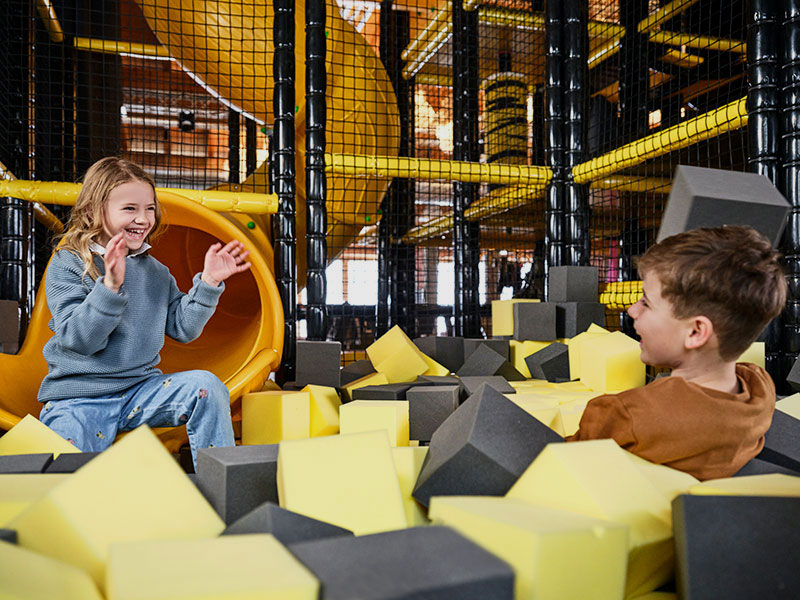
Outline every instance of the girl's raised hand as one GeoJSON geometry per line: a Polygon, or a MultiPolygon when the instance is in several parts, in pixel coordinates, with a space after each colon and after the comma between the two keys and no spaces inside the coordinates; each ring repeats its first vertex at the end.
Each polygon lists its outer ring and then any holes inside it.
{"type": "Polygon", "coordinates": [[[104,282],[105,286],[117,294],[124,280],[125,272],[125,259],[128,253],[127,243],[124,238],[124,232],[120,232],[109,240],[104,257],[105,269],[104,282]]]}
{"type": "Polygon", "coordinates": [[[213,244],[208,250],[205,256],[204,267],[201,277],[204,282],[215,287],[233,274],[245,271],[250,268],[251,263],[246,261],[250,251],[245,250],[242,242],[234,240],[224,246],[220,243],[213,244]]]}

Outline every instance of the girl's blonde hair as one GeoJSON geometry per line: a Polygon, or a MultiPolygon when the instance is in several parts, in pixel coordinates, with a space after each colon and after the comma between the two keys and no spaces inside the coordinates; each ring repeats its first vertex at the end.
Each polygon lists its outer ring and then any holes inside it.
{"type": "Polygon", "coordinates": [[[57,238],[56,243],[60,242],[57,249],[71,251],[82,259],[85,265],[82,276],[88,275],[94,280],[99,279],[100,273],[94,261],[90,245],[104,230],[104,210],[111,192],[120,185],[134,181],[138,181],[149,184],[153,188],[155,203],[155,225],[144,242],[152,243],[163,231],[161,206],[155,193],[155,184],[151,176],[138,165],[129,161],[115,157],[106,157],[93,164],[84,175],[82,187],[67,224],[66,232],[57,238]]]}

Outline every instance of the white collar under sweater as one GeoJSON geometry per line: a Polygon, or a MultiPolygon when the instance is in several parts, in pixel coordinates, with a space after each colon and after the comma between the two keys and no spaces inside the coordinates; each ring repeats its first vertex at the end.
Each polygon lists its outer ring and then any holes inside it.
{"type": "MultiPolygon", "coordinates": [[[[94,252],[101,256],[105,256],[106,249],[105,247],[95,242],[90,242],[89,249],[94,252]]],[[[152,246],[145,242],[141,246],[137,251],[129,252],[127,256],[136,256],[145,252],[149,250],[152,246]]]]}

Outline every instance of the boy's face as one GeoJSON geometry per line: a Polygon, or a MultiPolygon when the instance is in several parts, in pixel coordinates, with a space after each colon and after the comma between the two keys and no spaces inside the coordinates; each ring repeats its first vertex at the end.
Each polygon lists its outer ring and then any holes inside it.
{"type": "Polygon", "coordinates": [[[634,320],[634,326],[640,338],[641,361],[650,365],[674,368],[680,366],[686,355],[684,342],[688,333],[691,329],[691,320],[680,320],[674,316],[671,304],[661,294],[661,282],[655,274],[646,274],[643,278],[643,297],[628,309],[628,313],[634,320]]]}

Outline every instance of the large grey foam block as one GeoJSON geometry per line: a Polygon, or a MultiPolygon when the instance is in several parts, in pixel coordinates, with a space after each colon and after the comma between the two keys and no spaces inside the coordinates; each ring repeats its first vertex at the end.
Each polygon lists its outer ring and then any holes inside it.
{"type": "Polygon", "coordinates": [[[766,176],[760,174],[680,165],[676,171],[657,237],[658,243],[669,236],[700,227],[716,227],[724,225],[749,225],[763,234],[776,246],[780,239],[791,206],[766,176]]]}
{"type": "Polygon", "coordinates": [[[679,598],[690,600],[751,600],[755,598],[784,599],[797,599],[800,586],[800,498],[778,497],[680,495],[673,502],[673,517],[676,558],[676,578],[679,598]]]}
{"type": "Polygon", "coordinates": [[[558,342],[553,343],[538,351],[530,355],[524,359],[533,379],[544,379],[551,382],[566,381],[570,380],[568,345],[558,342]]]}
{"type": "Polygon", "coordinates": [[[556,303],[543,302],[539,303],[517,303],[513,305],[514,339],[520,341],[530,340],[551,341],[557,339],[557,307],[556,303]]]}
{"type": "Polygon", "coordinates": [[[548,301],[552,303],[557,302],[583,302],[596,303],[598,299],[598,267],[580,266],[552,266],[548,272],[548,301]]]}
{"type": "Polygon", "coordinates": [[[278,502],[277,483],[277,470],[278,444],[206,448],[197,451],[197,486],[227,525],[232,523],[264,502],[278,502]]]}
{"type": "Polygon", "coordinates": [[[510,364],[506,358],[487,345],[481,345],[466,358],[464,363],[457,373],[460,377],[471,376],[489,376],[498,375],[503,377],[509,381],[520,381],[526,378],[510,364]]]}
{"type": "Polygon", "coordinates": [[[352,531],[284,509],[274,503],[266,502],[251,511],[230,525],[223,531],[222,535],[249,534],[271,534],[285,545],[332,537],[353,535],[352,531]]]}
{"type": "Polygon", "coordinates": [[[34,474],[44,472],[53,460],[53,453],[43,453],[41,454],[31,454],[9,455],[0,456],[0,474],[34,474]]]}
{"type": "Polygon", "coordinates": [[[395,384],[372,385],[352,390],[351,394],[352,400],[405,400],[407,391],[413,386],[409,383],[397,383],[395,384]]]}
{"type": "Polygon", "coordinates": [[[479,389],[481,385],[486,384],[502,394],[512,393],[516,393],[516,391],[503,376],[465,376],[460,378],[460,384],[463,396],[469,396],[473,394],[479,389]]]}
{"type": "Polygon", "coordinates": [[[757,458],[753,458],[744,465],[733,477],[737,477],[768,474],[782,474],[794,476],[800,476],[799,472],[757,458]]]}
{"type": "Polygon", "coordinates": [[[792,389],[796,392],[800,392],[800,356],[795,361],[786,379],[786,380],[790,385],[792,389]]]}
{"type": "MultiPolygon", "coordinates": [[[[463,340],[464,362],[481,346],[487,346],[508,360],[509,356],[509,342],[505,339],[495,337],[486,339],[480,338],[462,338],[463,340]]],[[[453,373],[459,370],[457,368],[453,373]]]]}
{"type": "Polygon", "coordinates": [[[503,561],[448,527],[431,526],[413,528],[355,537],[340,537],[292,545],[288,548],[321,582],[321,600],[351,600],[357,598],[375,600],[511,600],[513,596],[514,577],[511,568],[503,561]]]}
{"type": "Polygon", "coordinates": [[[415,383],[420,385],[431,386],[446,386],[459,385],[460,380],[459,377],[450,375],[446,376],[426,375],[419,375],[415,383]]]}
{"type": "Polygon", "coordinates": [[[296,350],[296,384],[301,387],[310,384],[332,387],[341,387],[340,377],[341,361],[341,343],[332,341],[297,341],[296,350]]]}
{"type": "Polygon", "coordinates": [[[406,395],[409,405],[409,435],[410,439],[426,442],[430,441],[435,430],[455,411],[459,404],[460,394],[460,386],[419,386],[409,389],[406,395]]]}
{"type": "Polygon", "coordinates": [[[100,454],[100,452],[82,452],[80,453],[61,453],[44,471],[48,473],[73,473],[100,454]]]}
{"type": "Polygon", "coordinates": [[[593,302],[564,302],[562,303],[557,303],[557,309],[556,313],[557,319],[556,328],[557,338],[571,338],[587,330],[592,323],[596,324],[602,327],[605,325],[605,314],[606,308],[604,304],[593,302]]]}
{"type": "Polygon", "coordinates": [[[560,436],[488,385],[483,385],[469,398],[435,431],[412,494],[421,504],[428,506],[431,496],[442,495],[504,495],[547,443],[564,441],[560,436]]]}
{"type": "Polygon", "coordinates": [[[795,471],[800,473],[800,421],[789,415],[779,410],[774,410],[772,423],[765,436],[765,445],[757,458],[795,471]]]}
{"type": "Polygon", "coordinates": [[[358,379],[375,372],[373,365],[369,359],[361,359],[348,364],[341,368],[340,374],[341,378],[340,384],[344,386],[358,379]]]}
{"type": "Polygon", "coordinates": [[[0,528],[0,541],[4,541],[9,543],[16,544],[17,542],[17,531],[12,529],[0,528]]]}
{"type": "Polygon", "coordinates": [[[437,362],[445,367],[451,372],[455,372],[462,366],[464,359],[464,339],[460,337],[432,336],[414,338],[414,344],[425,354],[437,362]]]}

